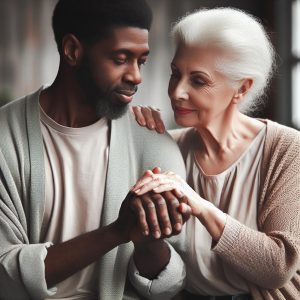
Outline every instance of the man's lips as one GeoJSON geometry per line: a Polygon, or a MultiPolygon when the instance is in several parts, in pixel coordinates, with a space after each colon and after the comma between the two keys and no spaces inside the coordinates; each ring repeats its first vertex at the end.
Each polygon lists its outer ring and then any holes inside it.
{"type": "Polygon", "coordinates": [[[173,107],[175,113],[179,115],[186,115],[196,111],[196,110],[189,109],[181,107],[175,106],[174,105],[174,109],[173,107]]]}
{"type": "Polygon", "coordinates": [[[137,92],[134,90],[116,90],[116,93],[130,97],[131,97],[137,92]]]}
{"type": "Polygon", "coordinates": [[[131,102],[134,94],[136,93],[136,91],[130,90],[116,90],[115,92],[121,100],[122,102],[127,103],[131,102]]]}

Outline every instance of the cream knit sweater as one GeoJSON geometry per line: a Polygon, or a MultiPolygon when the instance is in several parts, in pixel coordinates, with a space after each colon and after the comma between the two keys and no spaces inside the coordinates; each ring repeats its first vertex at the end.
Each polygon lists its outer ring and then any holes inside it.
{"type": "Polygon", "coordinates": [[[254,300],[267,299],[300,299],[300,132],[267,120],[267,131],[262,166],[262,188],[258,205],[258,231],[250,229],[229,216],[221,239],[213,250],[217,253],[240,273],[248,282],[250,291],[254,300]]]}
{"type": "MultiPolygon", "coordinates": [[[[300,300],[300,132],[271,121],[266,120],[267,128],[261,170],[261,189],[257,207],[258,207],[257,219],[258,231],[250,228],[239,222],[230,216],[227,217],[227,221],[222,235],[218,243],[211,249],[216,253],[238,273],[242,275],[247,283],[253,299],[258,300],[281,299],[300,300]]],[[[191,144],[193,144],[193,129],[182,129],[172,133],[173,138],[177,141],[185,161],[191,144]]],[[[180,244],[174,244],[175,249],[181,254],[183,258],[187,255],[184,245],[180,244]]]]}

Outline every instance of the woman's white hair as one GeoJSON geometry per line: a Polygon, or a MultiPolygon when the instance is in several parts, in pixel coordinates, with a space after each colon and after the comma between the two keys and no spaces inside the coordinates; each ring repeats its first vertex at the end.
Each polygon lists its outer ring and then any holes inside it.
{"type": "Polygon", "coordinates": [[[253,84],[239,105],[239,110],[243,112],[248,112],[253,110],[261,103],[265,90],[268,85],[274,69],[274,62],[275,52],[267,34],[260,22],[255,17],[235,8],[217,8],[213,9],[204,9],[198,10],[184,17],[173,27],[172,35],[178,48],[180,44],[208,47],[215,47],[227,53],[216,62],[216,70],[224,74],[237,88],[242,79],[253,79],[253,84]]]}

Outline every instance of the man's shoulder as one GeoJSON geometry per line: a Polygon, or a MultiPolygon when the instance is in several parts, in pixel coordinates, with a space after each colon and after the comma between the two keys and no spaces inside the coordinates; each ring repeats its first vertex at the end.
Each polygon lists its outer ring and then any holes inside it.
{"type": "Polygon", "coordinates": [[[23,96],[23,97],[18,98],[11,101],[5,105],[1,107],[0,108],[0,112],[1,118],[0,120],[4,118],[1,117],[5,117],[9,114],[16,113],[20,111],[25,109],[25,104],[27,96],[23,96]]]}
{"type": "Polygon", "coordinates": [[[130,112],[127,112],[118,122],[118,129],[123,131],[123,136],[126,135],[126,142],[130,148],[135,158],[139,163],[142,170],[151,169],[158,166],[162,168],[162,170],[171,170],[179,174],[183,177],[185,177],[185,168],[180,151],[176,143],[168,133],[160,134],[147,128],[140,126],[130,112]]]}
{"type": "Polygon", "coordinates": [[[163,145],[163,144],[167,146],[170,145],[175,146],[176,143],[168,132],[167,132],[163,134],[158,133],[154,130],[150,130],[146,127],[141,126],[139,125],[130,111],[128,111],[123,117],[123,121],[127,123],[128,129],[128,134],[131,134],[137,141],[141,141],[145,144],[158,143],[159,145],[163,145]]]}

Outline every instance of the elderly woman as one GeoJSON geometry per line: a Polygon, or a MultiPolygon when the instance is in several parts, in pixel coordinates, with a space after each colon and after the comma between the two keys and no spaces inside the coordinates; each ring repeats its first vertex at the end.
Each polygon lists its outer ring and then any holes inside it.
{"type": "MultiPolygon", "coordinates": [[[[300,299],[300,132],[268,120],[256,119],[244,114],[256,105],[263,95],[272,74],[274,55],[272,46],[262,25],[253,17],[239,10],[228,8],[219,8],[207,10],[199,10],[183,18],[173,29],[173,35],[176,45],[176,52],[171,65],[172,72],[168,90],[177,125],[188,128],[170,132],[178,144],[185,161],[187,173],[187,183],[173,172],[154,174],[148,171],[137,183],[132,190],[139,196],[151,190],[157,193],[171,190],[179,196],[184,196],[191,208],[193,217],[187,222],[185,230],[185,243],[174,246],[185,262],[187,271],[186,288],[190,294],[187,299],[219,299],[206,296],[229,296],[221,299],[300,299]],[[252,294],[247,298],[234,298],[233,295],[252,294]]],[[[139,123],[151,125],[157,113],[146,108],[134,107],[134,113],[139,123]]],[[[161,127],[159,118],[156,125],[161,127]]]]}

